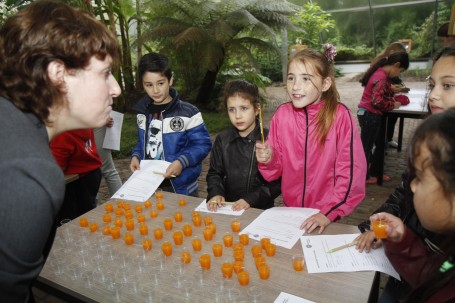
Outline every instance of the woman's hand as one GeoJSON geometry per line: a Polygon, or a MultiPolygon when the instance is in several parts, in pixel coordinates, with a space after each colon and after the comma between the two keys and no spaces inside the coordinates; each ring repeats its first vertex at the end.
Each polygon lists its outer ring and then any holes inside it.
{"type": "Polygon", "coordinates": [[[332,222],[324,215],[320,213],[318,213],[313,215],[309,218],[304,221],[301,226],[300,229],[304,229],[306,233],[310,234],[311,232],[319,226],[320,228],[318,233],[321,234],[325,228],[327,226],[332,222]]]}
{"type": "Polygon", "coordinates": [[[373,231],[371,229],[370,231],[366,231],[360,235],[354,240],[357,241],[356,249],[360,252],[363,252],[364,249],[366,253],[370,252],[371,248],[376,249],[381,247],[382,243],[381,239],[376,239],[376,237],[373,231]]]}

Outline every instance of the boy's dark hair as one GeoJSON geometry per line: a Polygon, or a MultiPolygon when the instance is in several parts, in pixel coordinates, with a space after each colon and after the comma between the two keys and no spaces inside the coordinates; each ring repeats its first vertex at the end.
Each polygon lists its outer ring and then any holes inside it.
{"type": "Polygon", "coordinates": [[[375,71],[380,67],[382,67],[388,65],[392,65],[396,63],[400,63],[400,68],[404,68],[406,71],[409,67],[409,57],[407,53],[405,52],[399,52],[401,53],[396,53],[389,55],[391,56],[386,56],[377,61],[376,63],[372,64],[362,77],[359,82],[363,85],[361,86],[366,86],[370,78],[375,71]]]}
{"type": "Polygon", "coordinates": [[[437,36],[440,37],[449,37],[452,36],[448,34],[449,30],[449,22],[445,22],[438,28],[437,32],[437,36]]]}
{"type": "Polygon", "coordinates": [[[142,79],[143,75],[147,72],[160,73],[166,77],[170,81],[173,76],[171,65],[167,57],[161,54],[157,53],[150,53],[143,56],[140,61],[138,69],[139,75],[139,79],[143,80],[142,79]]]}
{"type": "Polygon", "coordinates": [[[228,81],[225,85],[224,94],[224,104],[227,109],[227,101],[229,97],[239,96],[250,101],[254,107],[260,105],[260,98],[258,86],[247,81],[243,79],[238,79],[236,80],[232,80],[228,81]]]}

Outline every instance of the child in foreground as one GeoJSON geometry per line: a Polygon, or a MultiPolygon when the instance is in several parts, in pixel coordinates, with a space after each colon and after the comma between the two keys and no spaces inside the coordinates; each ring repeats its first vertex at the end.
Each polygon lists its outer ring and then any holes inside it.
{"type": "MultiPolygon", "coordinates": [[[[266,209],[274,206],[274,200],[280,193],[280,181],[266,182],[259,173],[255,153],[256,149],[255,142],[261,140],[261,129],[257,118],[260,108],[260,100],[258,87],[244,80],[232,80],[225,85],[224,102],[233,127],[223,130],[217,137],[211,152],[210,167],[207,175],[208,209],[214,212],[227,201],[234,202],[231,209],[236,210],[246,209],[250,207],[266,209]]],[[[262,136],[267,136],[268,130],[264,128],[262,136]]]]}
{"type": "Polygon", "coordinates": [[[453,302],[455,298],[455,270],[453,265],[455,253],[455,133],[455,107],[443,113],[431,116],[419,126],[412,141],[412,148],[410,152],[411,169],[414,176],[410,186],[414,196],[413,202],[416,213],[423,227],[432,232],[446,235],[444,242],[441,246],[443,253],[437,254],[428,249],[425,241],[405,225],[401,219],[391,214],[382,212],[370,216],[370,222],[380,221],[388,226],[386,230],[387,237],[382,241],[386,254],[398,272],[414,289],[407,298],[407,302],[453,302]]]}
{"type": "Polygon", "coordinates": [[[287,89],[291,101],[280,106],[272,118],[269,135],[266,144],[257,143],[257,159],[259,163],[259,171],[266,180],[271,181],[282,178],[282,192],[285,206],[294,207],[306,207],[320,209],[319,213],[314,215],[303,222],[301,228],[310,233],[319,226],[319,234],[333,221],[350,214],[364,198],[366,166],[365,158],[359,134],[354,120],[348,108],[339,102],[339,94],[335,86],[333,62],[335,50],[333,46],[327,44],[324,54],[313,49],[304,49],[291,58],[288,64],[287,89]]]}

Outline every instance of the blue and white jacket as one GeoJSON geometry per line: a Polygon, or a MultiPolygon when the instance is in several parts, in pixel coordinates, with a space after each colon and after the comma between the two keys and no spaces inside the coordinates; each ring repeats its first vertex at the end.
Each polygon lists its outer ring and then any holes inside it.
{"type": "MultiPolygon", "coordinates": [[[[179,160],[183,167],[182,173],[177,177],[170,180],[176,193],[189,195],[198,189],[198,185],[197,181],[201,172],[203,159],[207,156],[211,149],[211,141],[209,133],[204,123],[202,116],[197,107],[189,103],[180,100],[177,91],[171,87],[170,94],[173,99],[162,113],[161,111],[163,144],[164,160],[170,162],[179,160]]],[[[152,119],[149,108],[152,103],[151,99],[146,93],[137,103],[133,108],[137,113],[137,119],[138,139],[136,144],[132,151],[132,157],[136,157],[140,160],[145,158],[146,138],[147,130],[152,119]]]]}

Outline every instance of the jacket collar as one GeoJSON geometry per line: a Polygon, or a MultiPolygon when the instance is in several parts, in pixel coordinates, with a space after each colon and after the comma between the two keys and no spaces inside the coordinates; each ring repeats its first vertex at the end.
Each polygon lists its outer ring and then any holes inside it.
{"type": "MultiPolygon", "coordinates": [[[[147,94],[144,94],[139,100],[133,108],[134,111],[141,113],[147,113],[149,108],[153,101],[152,100],[147,94]]],[[[178,93],[175,89],[171,87],[169,93],[172,98],[172,100],[165,109],[165,111],[173,110],[173,109],[177,107],[180,101],[178,93]]]]}
{"type": "Polygon", "coordinates": [[[228,131],[229,137],[229,142],[231,142],[238,139],[248,139],[254,141],[260,136],[260,130],[259,121],[260,120],[256,119],[256,127],[245,137],[241,137],[239,134],[238,130],[233,126],[229,128],[229,133],[228,131]]]}

